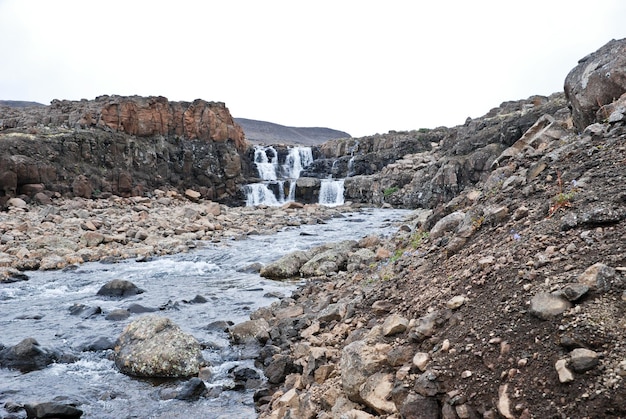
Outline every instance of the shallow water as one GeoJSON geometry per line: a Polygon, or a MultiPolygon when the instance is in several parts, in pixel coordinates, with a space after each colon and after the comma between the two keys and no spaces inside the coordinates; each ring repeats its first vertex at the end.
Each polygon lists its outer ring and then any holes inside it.
{"type": "Polygon", "coordinates": [[[186,254],[158,258],[145,262],[130,260],[113,264],[89,263],[61,271],[29,272],[29,281],[0,285],[0,343],[10,347],[29,337],[35,338],[42,347],[72,354],[79,360],[66,364],[53,364],[42,370],[26,373],[0,368],[0,418],[8,414],[1,407],[9,400],[19,403],[50,401],[77,403],[84,412],[83,417],[112,418],[186,418],[190,417],[237,418],[256,417],[252,399],[253,391],[219,391],[232,385],[229,370],[240,365],[254,368],[253,361],[236,347],[230,347],[226,332],[206,330],[208,323],[220,320],[239,322],[248,320],[251,312],[276,300],[276,294],[289,295],[298,284],[271,281],[244,270],[255,263],[268,263],[289,252],[345,239],[357,239],[371,234],[388,235],[397,229],[397,221],[409,213],[404,210],[369,210],[330,220],[325,224],[305,225],[272,235],[261,235],[219,243],[198,243],[198,249],[186,254]],[[81,348],[101,337],[115,340],[127,324],[141,314],[133,314],[125,321],[107,321],[104,316],[112,310],[129,307],[133,303],[158,310],[156,314],[168,317],[204,344],[203,356],[212,364],[213,377],[204,384],[213,389],[212,396],[193,402],[162,399],[164,393],[181,385],[177,380],[157,382],[129,377],[118,372],[111,358],[111,351],[81,352],[81,348]],[[96,295],[102,284],[116,278],[127,279],[146,291],[142,294],[122,299],[112,299],[96,295]],[[75,304],[101,308],[103,313],[87,318],[70,314],[69,308],[75,304]],[[191,303],[197,295],[203,296],[207,303],[191,303]]]}

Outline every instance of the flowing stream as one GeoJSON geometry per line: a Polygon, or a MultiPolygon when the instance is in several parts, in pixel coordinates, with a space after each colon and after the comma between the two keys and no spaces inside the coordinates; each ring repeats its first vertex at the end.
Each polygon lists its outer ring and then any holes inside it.
{"type": "Polygon", "coordinates": [[[8,414],[2,407],[8,401],[23,403],[50,401],[77,404],[84,412],[83,417],[106,418],[187,418],[193,417],[234,418],[256,417],[252,400],[253,390],[242,391],[226,390],[232,387],[231,369],[238,366],[254,367],[253,360],[237,347],[231,347],[226,333],[206,328],[211,323],[217,321],[241,322],[249,319],[249,314],[257,308],[271,304],[280,294],[289,296],[297,283],[276,282],[262,278],[248,268],[255,263],[269,263],[290,252],[344,239],[357,239],[371,234],[388,235],[396,230],[398,223],[409,211],[372,209],[348,214],[317,225],[305,225],[272,235],[261,235],[219,243],[198,243],[198,248],[193,252],[141,262],[130,260],[114,264],[90,263],[61,271],[37,271],[29,273],[29,281],[0,285],[0,344],[12,346],[29,337],[35,338],[41,346],[72,354],[77,358],[74,362],[53,364],[44,369],[27,373],[0,368],[0,418],[8,414]],[[184,330],[197,338],[206,347],[202,354],[212,364],[213,376],[205,383],[211,390],[210,395],[196,402],[164,400],[163,393],[181,386],[181,380],[158,381],[133,378],[119,373],[112,360],[112,351],[86,351],[81,349],[100,338],[115,340],[126,325],[140,314],[134,314],[125,321],[108,321],[104,316],[112,310],[128,308],[132,303],[155,309],[156,313],[170,318],[184,330]],[[96,295],[101,285],[115,278],[130,280],[146,292],[126,299],[111,299],[96,295]],[[103,313],[85,318],[70,314],[69,308],[78,304],[101,308],[103,313]],[[208,301],[204,303],[192,302],[198,294],[208,301]]]}

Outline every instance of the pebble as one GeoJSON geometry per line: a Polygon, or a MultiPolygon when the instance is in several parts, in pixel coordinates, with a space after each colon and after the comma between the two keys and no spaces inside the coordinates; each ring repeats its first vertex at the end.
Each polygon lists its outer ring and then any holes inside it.
{"type": "Polygon", "coordinates": [[[567,359],[559,359],[555,364],[555,368],[558,375],[559,381],[562,383],[566,383],[571,382],[575,379],[572,373],[567,367],[567,359]]]}

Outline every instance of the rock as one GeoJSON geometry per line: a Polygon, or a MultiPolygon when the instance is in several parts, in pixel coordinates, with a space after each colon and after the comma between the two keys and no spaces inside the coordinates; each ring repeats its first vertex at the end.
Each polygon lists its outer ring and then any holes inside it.
{"type": "Polygon", "coordinates": [[[612,282],[615,278],[615,269],[602,263],[596,263],[585,270],[578,278],[578,282],[589,287],[590,289],[602,292],[608,291],[611,287],[612,282]]]}
{"type": "Polygon", "coordinates": [[[544,320],[549,320],[571,308],[571,303],[567,300],[557,295],[546,293],[540,293],[531,298],[530,313],[533,315],[544,320]]]}
{"type": "Polygon", "coordinates": [[[113,297],[120,297],[122,298],[143,293],[144,291],[129,281],[120,279],[115,279],[110,281],[101,287],[97,293],[97,295],[113,297]]]}
{"type": "Polygon", "coordinates": [[[414,390],[419,394],[426,397],[433,397],[437,395],[440,391],[440,387],[437,381],[437,375],[432,371],[424,371],[415,381],[414,390]]]}
{"type": "Polygon", "coordinates": [[[105,238],[104,234],[96,231],[87,231],[81,236],[80,240],[81,244],[87,247],[95,247],[99,245],[104,242],[105,238]]]}
{"type": "Polygon", "coordinates": [[[465,217],[465,213],[461,211],[456,211],[442,218],[434,225],[430,231],[429,236],[430,239],[435,239],[443,236],[446,232],[450,232],[455,230],[461,223],[465,217]]]}
{"type": "Polygon", "coordinates": [[[504,384],[499,386],[497,407],[498,411],[504,418],[509,419],[515,419],[515,416],[511,412],[510,400],[508,396],[508,384],[504,384]]]}
{"type": "Polygon", "coordinates": [[[271,359],[271,360],[264,370],[264,373],[267,378],[269,383],[274,384],[278,384],[284,381],[286,376],[293,373],[297,373],[298,369],[289,356],[280,354],[275,354],[271,359]]]}
{"type": "Polygon", "coordinates": [[[94,352],[103,351],[111,349],[111,350],[115,348],[115,344],[112,340],[107,337],[100,337],[94,341],[81,347],[81,351],[87,351],[94,352]]]}
{"type": "Polygon", "coordinates": [[[576,301],[586,294],[589,290],[589,286],[582,284],[568,284],[561,290],[561,294],[568,300],[572,302],[576,301]]]}
{"type": "Polygon", "coordinates": [[[566,383],[571,382],[575,379],[572,373],[567,367],[567,360],[563,359],[559,359],[555,364],[555,368],[557,372],[560,383],[566,383]]]}
{"type": "Polygon", "coordinates": [[[357,242],[352,240],[348,240],[331,245],[329,249],[314,256],[300,267],[300,274],[305,277],[316,276],[323,276],[333,272],[337,272],[346,269],[349,252],[357,246],[357,242]]]}
{"type": "Polygon", "coordinates": [[[302,251],[297,251],[280,258],[280,259],[261,268],[260,275],[263,277],[278,280],[291,278],[300,276],[300,269],[304,263],[308,261],[310,257],[309,253],[302,251]]]}
{"type": "Polygon", "coordinates": [[[466,297],[461,295],[458,295],[453,297],[449,300],[446,303],[447,308],[454,310],[460,307],[465,303],[466,299],[466,297]]]}
{"type": "Polygon", "coordinates": [[[0,268],[0,283],[12,283],[21,281],[25,281],[29,280],[29,276],[25,274],[16,269],[10,268],[0,268]]]}
{"type": "Polygon", "coordinates": [[[79,315],[83,318],[87,318],[101,314],[103,310],[99,306],[95,306],[91,307],[80,304],[74,303],[69,309],[70,315],[79,315]]]}
{"type": "Polygon", "coordinates": [[[387,374],[379,372],[368,377],[364,384],[360,388],[359,395],[364,404],[373,409],[380,414],[388,414],[393,413],[397,410],[395,405],[390,399],[390,395],[393,388],[393,374],[387,374]]]}
{"type": "Polygon", "coordinates": [[[341,321],[344,316],[345,316],[346,312],[346,304],[334,303],[329,305],[325,308],[318,314],[317,319],[320,323],[328,323],[334,321],[341,321]]]}
{"type": "Polygon", "coordinates": [[[599,355],[594,351],[588,349],[582,348],[575,348],[570,354],[570,359],[568,364],[574,371],[578,373],[582,373],[589,370],[594,368],[599,362],[599,355]]]}
{"type": "Polygon", "coordinates": [[[7,201],[7,206],[10,207],[21,208],[23,209],[28,207],[27,203],[23,200],[19,198],[12,198],[7,201]]]}
{"type": "Polygon", "coordinates": [[[380,371],[386,361],[386,355],[384,349],[368,345],[364,340],[358,340],[347,345],[342,349],[340,366],[342,388],[349,400],[359,403],[363,403],[360,393],[361,386],[365,383],[370,376],[380,371]]]}
{"type": "Polygon", "coordinates": [[[185,383],[182,388],[178,393],[175,398],[179,400],[191,401],[195,401],[204,395],[207,390],[207,388],[203,380],[197,377],[193,377],[185,383]]]}
{"type": "Polygon", "coordinates": [[[106,320],[113,321],[120,321],[128,319],[130,316],[130,312],[126,309],[114,309],[109,312],[105,317],[106,320]]]}
{"type": "Polygon", "coordinates": [[[412,361],[413,365],[423,372],[426,371],[427,366],[430,361],[430,356],[428,353],[424,352],[419,352],[414,355],[414,356],[412,361]]]}
{"type": "Polygon", "coordinates": [[[83,411],[71,405],[62,404],[53,402],[45,402],[43,403],[25,404],[24,408],[27,414],[27,418],[47,418],[70,419],[76,419],[82,417],[83,411]]]}
{"type": "Polygon", "coordinates": [[[187,189],[184,194],[189,200],[196,202],[201,198],[201,194],[198,192],[191,189],[187,189]]]}
{"type": "Polygon", "coordinates": [[[439,417],[440,409],[436,398],[432,397],[425,397],[418,394],[410,393],[405,399],[402,404],[398,407],[398,411],[403,419],[430,419],[439,417]]]}
{"type": "Polygon", "coordinates": [[[397,334],[405,332],[407,330],[409,322],[408,319],[396,314],[394,314],[388,317],[387,317],[382,326],[383,330],[383,335],[387,337],[397,334]]]}
{"type": "MultiPolygon", "coordinates": [[[[604,122],[597,118],[596,114],[601,107],[613,102],[626,92],[626,40],[612,40],[593,53],[579,60],[578,65],[570,71],[565,80],[565,94],[571,106],[572,117],[574,124],[579,131],[583,130],[589,125],[595,122],[604,122]]],[[[606,115],[607,120],[610,115],[606,115]]]]}
{"type": "Polygon", "coordinates": [[[5,348],[0,350],[0,367],[11,369],[16,369],[22,372],[28,372],[45,368],[48,365],[60,359],[60,355],[50,350],[41,347],[37,341],[33,338],[26,338],[14,346],[5,348]]]}
{"type": "Polygon", "coordinates": [[[243,343],[251,340],[255,340],[264,343],[269,339],[270,324],[264,319],[256,319],[254,320],[245,321],[229,328],[229,332],[232,339],[235,343],[243,343]]]}
{"type": "Polygon", "coordinates": [[[198,374],[200,368],[205,365],[200,345],[194,337],[184,332],[168,318],[152,315],[146,315],[135,320],[128,325],[119,337],[115,349],[115,364],[121,372],[130,375],[144,377],[168,377],[173,378],[194,376],[198,374]]]}

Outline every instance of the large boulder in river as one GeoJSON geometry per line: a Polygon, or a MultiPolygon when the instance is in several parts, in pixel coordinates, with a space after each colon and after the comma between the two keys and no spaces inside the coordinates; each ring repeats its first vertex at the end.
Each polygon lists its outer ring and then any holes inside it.
{"type": "Polygon", "coordinates": [[[126,280],[116,279],[110,281],[101,287],[97,293],[97,295],[113,297],[126,297],[143,293],[144,291],[131,282],[126,280]]]}
{"type": "Polygon", "coordinates": [[[23,372],[28,372],[45,368],[48,365],[60,359],[59,353],[41,347],[37,341],[33,338],[26,338],[14,346],[5,348],[0,351],[0,367],[19,370],[23,372]]]}
{"type": "MultiPolygon", "coordinates": [[[[566,76],[564,88],[566,96],[569,101],[574,125],[581,131],[594,122],[599,122],[597,113],[600,108],[617,100],[626,92],[626,39],[612,40],[595,52],[579,60],[578,65],[566,76]]],[[[607,119],[610,115],[600,115],[601,120],[607,119]]]]}
{"type": "Polygon", "coordinates": [[[115,364],[121,372],[130,375],[144,377],[188,377],[197,375],[201,367],[205,365],[205,361],[202,356],[200,344],[193,336],[184,332],[168,318],[154,315],[146,315],[132,322],[127,326],[119,337],[115,349],[115,364]]]}
{"type": "Polygon", "coordinates": [[[305,263],[300,269],[301,275],[305,277],[318,276],[322,276],[333,272],[337,272],[341,270],[345,270],[350,252],[357,247],[357,242],[353,240],[347,240],[332,245],[326,250],[317,254],[305,263]]]}
{"type": "Polygon", "coordinates": [[[64,404],[53,402],[46,402],[42,403],[30,403],[23,405],[27,413],[27,418],[53,418],[76,419],[82,417],[83,411],[71,405],[64,404]]]}
{"type": "Polygon", "coordinates": [[[278,280],[299,277],[299,271],[303,264],[307,262],[311,256],[308,252],[302,251],[296,251],[282,257],[278,260],[262,267],[259,274],[263,277],[278,280]]]}

